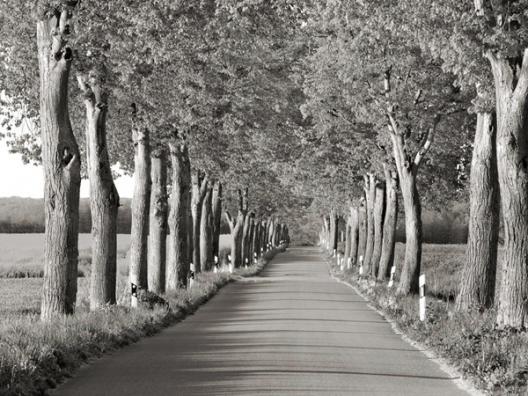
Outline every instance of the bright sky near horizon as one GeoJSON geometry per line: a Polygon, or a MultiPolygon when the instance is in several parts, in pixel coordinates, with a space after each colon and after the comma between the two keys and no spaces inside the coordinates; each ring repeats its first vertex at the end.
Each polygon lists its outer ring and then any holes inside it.
{"type": "MultiPolygon", "coordinates": [[[[0,197],[10,197],[15,196],[35,198],[43,198],[44,178],[42,167],[24,164],[19,154],[10,154],[5,141],[0,141],[0,197]]],[[[116,186],[121,197],[128,198],[132,196],[133,188],[132,177],[124,176],[115,180],[116,186]]],[[[87,180],[83,180],[81,186],[81,198],[89,197],[89,184],[87,180]]]]}

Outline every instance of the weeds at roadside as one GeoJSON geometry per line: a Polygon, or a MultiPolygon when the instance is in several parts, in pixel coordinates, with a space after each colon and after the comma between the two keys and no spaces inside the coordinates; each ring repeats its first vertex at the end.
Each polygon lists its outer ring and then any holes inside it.
{"type": "Polygon", "coordinates": [[[103,354],[134,342],[145,336],[149,336],[172,324],[197,310],[199,306],[215,295],[221,287],[239,277],[254,276],[263,269],[266,264],[279,250],[267,253],[258,264],[245,269],[237,270],[234,274],[220,273],[215,274],[210,272],[198,274],[191,290],[183,289],[163,296],[169,303],[170,310],[165,306],[157,306],[152,309],[141,307],[135,310],[125,306],[111,306],[95,312],[87,312],[82,301],[75,316],[58,318],[51,322],[41,322],[37,314],[29,315],[5,315],[0,325],[0,395],[44,394],[48,388],[52,388],[69,376],[82,364],[103,354]]]}
{"type": "Polygon", "coordinates": [[[399,329],[410,338],[428,347],[437,355],[445,359],[476,384],[476,386],[490,394],[505,395],[515,395],[528,394],[528,333],[496,328],[493,309],[483,313],[475,312],[461,314],[454,312],[452,299],[442,300],[429,296],[427,303],[427,318],[424,323],[419,320],[418,305],[418,297],[414,296],[401,297],[395,295],[395,290],[387,288],[387,284],[359,277],[355,268],[342,272],[333,264],[331,268],[333,275],[354,285],[389,319],[396,323],[399,329]]]}

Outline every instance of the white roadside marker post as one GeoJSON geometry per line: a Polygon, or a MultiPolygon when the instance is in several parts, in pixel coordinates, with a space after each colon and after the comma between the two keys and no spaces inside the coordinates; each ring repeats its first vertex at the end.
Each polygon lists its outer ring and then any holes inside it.
{"type": "Polygon", "coordinates": [[[334,248],[332,257],[335,258],[336,257],[337,249],[335,249],[334,248]]]}
{"type": "Polygon", "coordinates": [[[347,261],[347,269],[350,269],[351,267],[351,257],[349,257],[347,261]]]}
{"type": "Polygon", "coordinates": [[[394,284],[394,278],[396,269],[394,265],[391,268],[390,279],[388,284],[388,288],[392,288],[394,284]]]}
{"type": "Polygon", "coordinates": [[[194,283],[195,273],[195,266],[192,262],[190,265],[189,280],[189,288],[193,288],[192,287],[194,283]]]}
{"type": "Polygon", "coordinates": [[[138,306],[138,294],[137,296],[138,289],[136,284],[132,282],[131,283],[131,307],[133,308],[137,308],[138,306]]]}
{"type": "Polygon", "coordinates": [[[249,268],[248,267],[248,264],[249,260],[246,256],[245,261],[245,269],[249,268]]]}
{"type": "Polygon", "coordinates": [[[359,275],[362,276],[363,274],[363,255],[361,255],[359,259],[359,275]]]}
{"type": "Polygon", "coordinates": [[[258,263],[258,259],[257,252],[254,252],[254,264],[257,264],[258,263]]]}
{"type": "Polygon", "coordinates": [[[419,278],[419,309],[420,321],[425,321],[426,317],[426,307],[425,286],[425,274],[421,274],[419,278]]]}
{"type": "Polygon", "coordinates": [[[216,274],[218,271],[219,270],[218,265],[218,256],[215,255],[214,258],[214,267],[213,272],[216,274]]]}

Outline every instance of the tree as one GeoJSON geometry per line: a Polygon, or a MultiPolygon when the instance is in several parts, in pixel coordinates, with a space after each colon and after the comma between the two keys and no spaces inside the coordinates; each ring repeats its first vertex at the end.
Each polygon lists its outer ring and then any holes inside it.
{"type": "Polygon", "coordinates": [[[169,251],[166,272],[166,291],[173,291],[179,288],[185,288],[187,285],[187,277],[190,269],[191,251],[192,220],[190,207],[191,185],[191,171],[189,159],[188,146],[184,140],[178,144],[176,141],[170,142],[171,172],[171,182],[172,184],[170,197],[169,230],[170,236],[169,251]]]}
{"type": "Polygon", "coordinates": [[[37,36],[40,79],[40,119],[43,163],[45,176],[45,217],[46,221],[44,281],[41,308],[41,319],[50,320],[56,315],[73,313],[75,308],[77,284],[78,234],[78,220],[80,177],[80,156],[78,146],[71,127],[68,109],[68,83],[73,54],[73,48],[67,43],[72,30],[72,18],[77,1],[51,5],[39,2],[37,29],[37,36]]]}
{"type": "Polygon", "coordinates": [[[113,181],[110,161],[108,153],[106,137],[107,93],[103,89],[104,81],[101,81],[102,76],[93,72],[88,76],[78,75],[79,86],[83,94],[86,110],[86,147],[87,165],[90,183],[90,204],[92,224],[92,259],[90,289],[90,308],[94,310],[116,302],[117,243],[117,221],[118,209],[120,204],[119,195],[113,181]]]}
{"type": "Polygon", "coordinates": [[[153,152],[151,158],[151,180],[152,184],[149,211],[150,215],[149,230],[148,253],[148,269],[147,273],[148,281],[148,289],[157,294],[162,294],[165,290],[166,276],[166,268],[167,214],[168,210],[167,179],[167,153],[165,149],[158,149],[153,152]]]}
{"type": "Polygon", "coordinates": [[[200,231],[202,214],[201,216],[203,202],[207,194],[209,181],[207,176],[201,176],[199,172],[197,171],[191,175],[192,189],[191,209],[193,226],[192,229],[192,263],[194,264],[196,273],[201,272],[200,251],[200,231]]]}
{"type": "Polygon", "coordinates": [[[396,236],[397,219],[398,213],[398,194],[397,196],[398,185],[397,174],[389,169],[386,164],[384,167],[386,191],[385,208],[385,214],[383,228],[383,235],[382,250],[379,267],[378,276],[378,280],[385,280],[391,270],[393,265],[396,236]]]}

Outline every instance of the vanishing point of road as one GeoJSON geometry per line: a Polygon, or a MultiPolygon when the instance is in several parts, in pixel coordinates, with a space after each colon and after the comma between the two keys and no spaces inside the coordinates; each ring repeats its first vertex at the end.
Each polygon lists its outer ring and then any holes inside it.
{"type": "Polygon", "coordinates": [[[228,285],[192,316],[154,336],[99,359],[79,370],[75,376],[57,389],[53,395],[91,396],[104,395],[337,395],[465,395],[455,384],[454,379],[420,351],[403,341],[380,315],[368,307],[366,302],[350,288],[331,279],[325,262],[315,248],[291,248],[285,253],[278,255],[258,277],[245,279],[228,285]]]}

